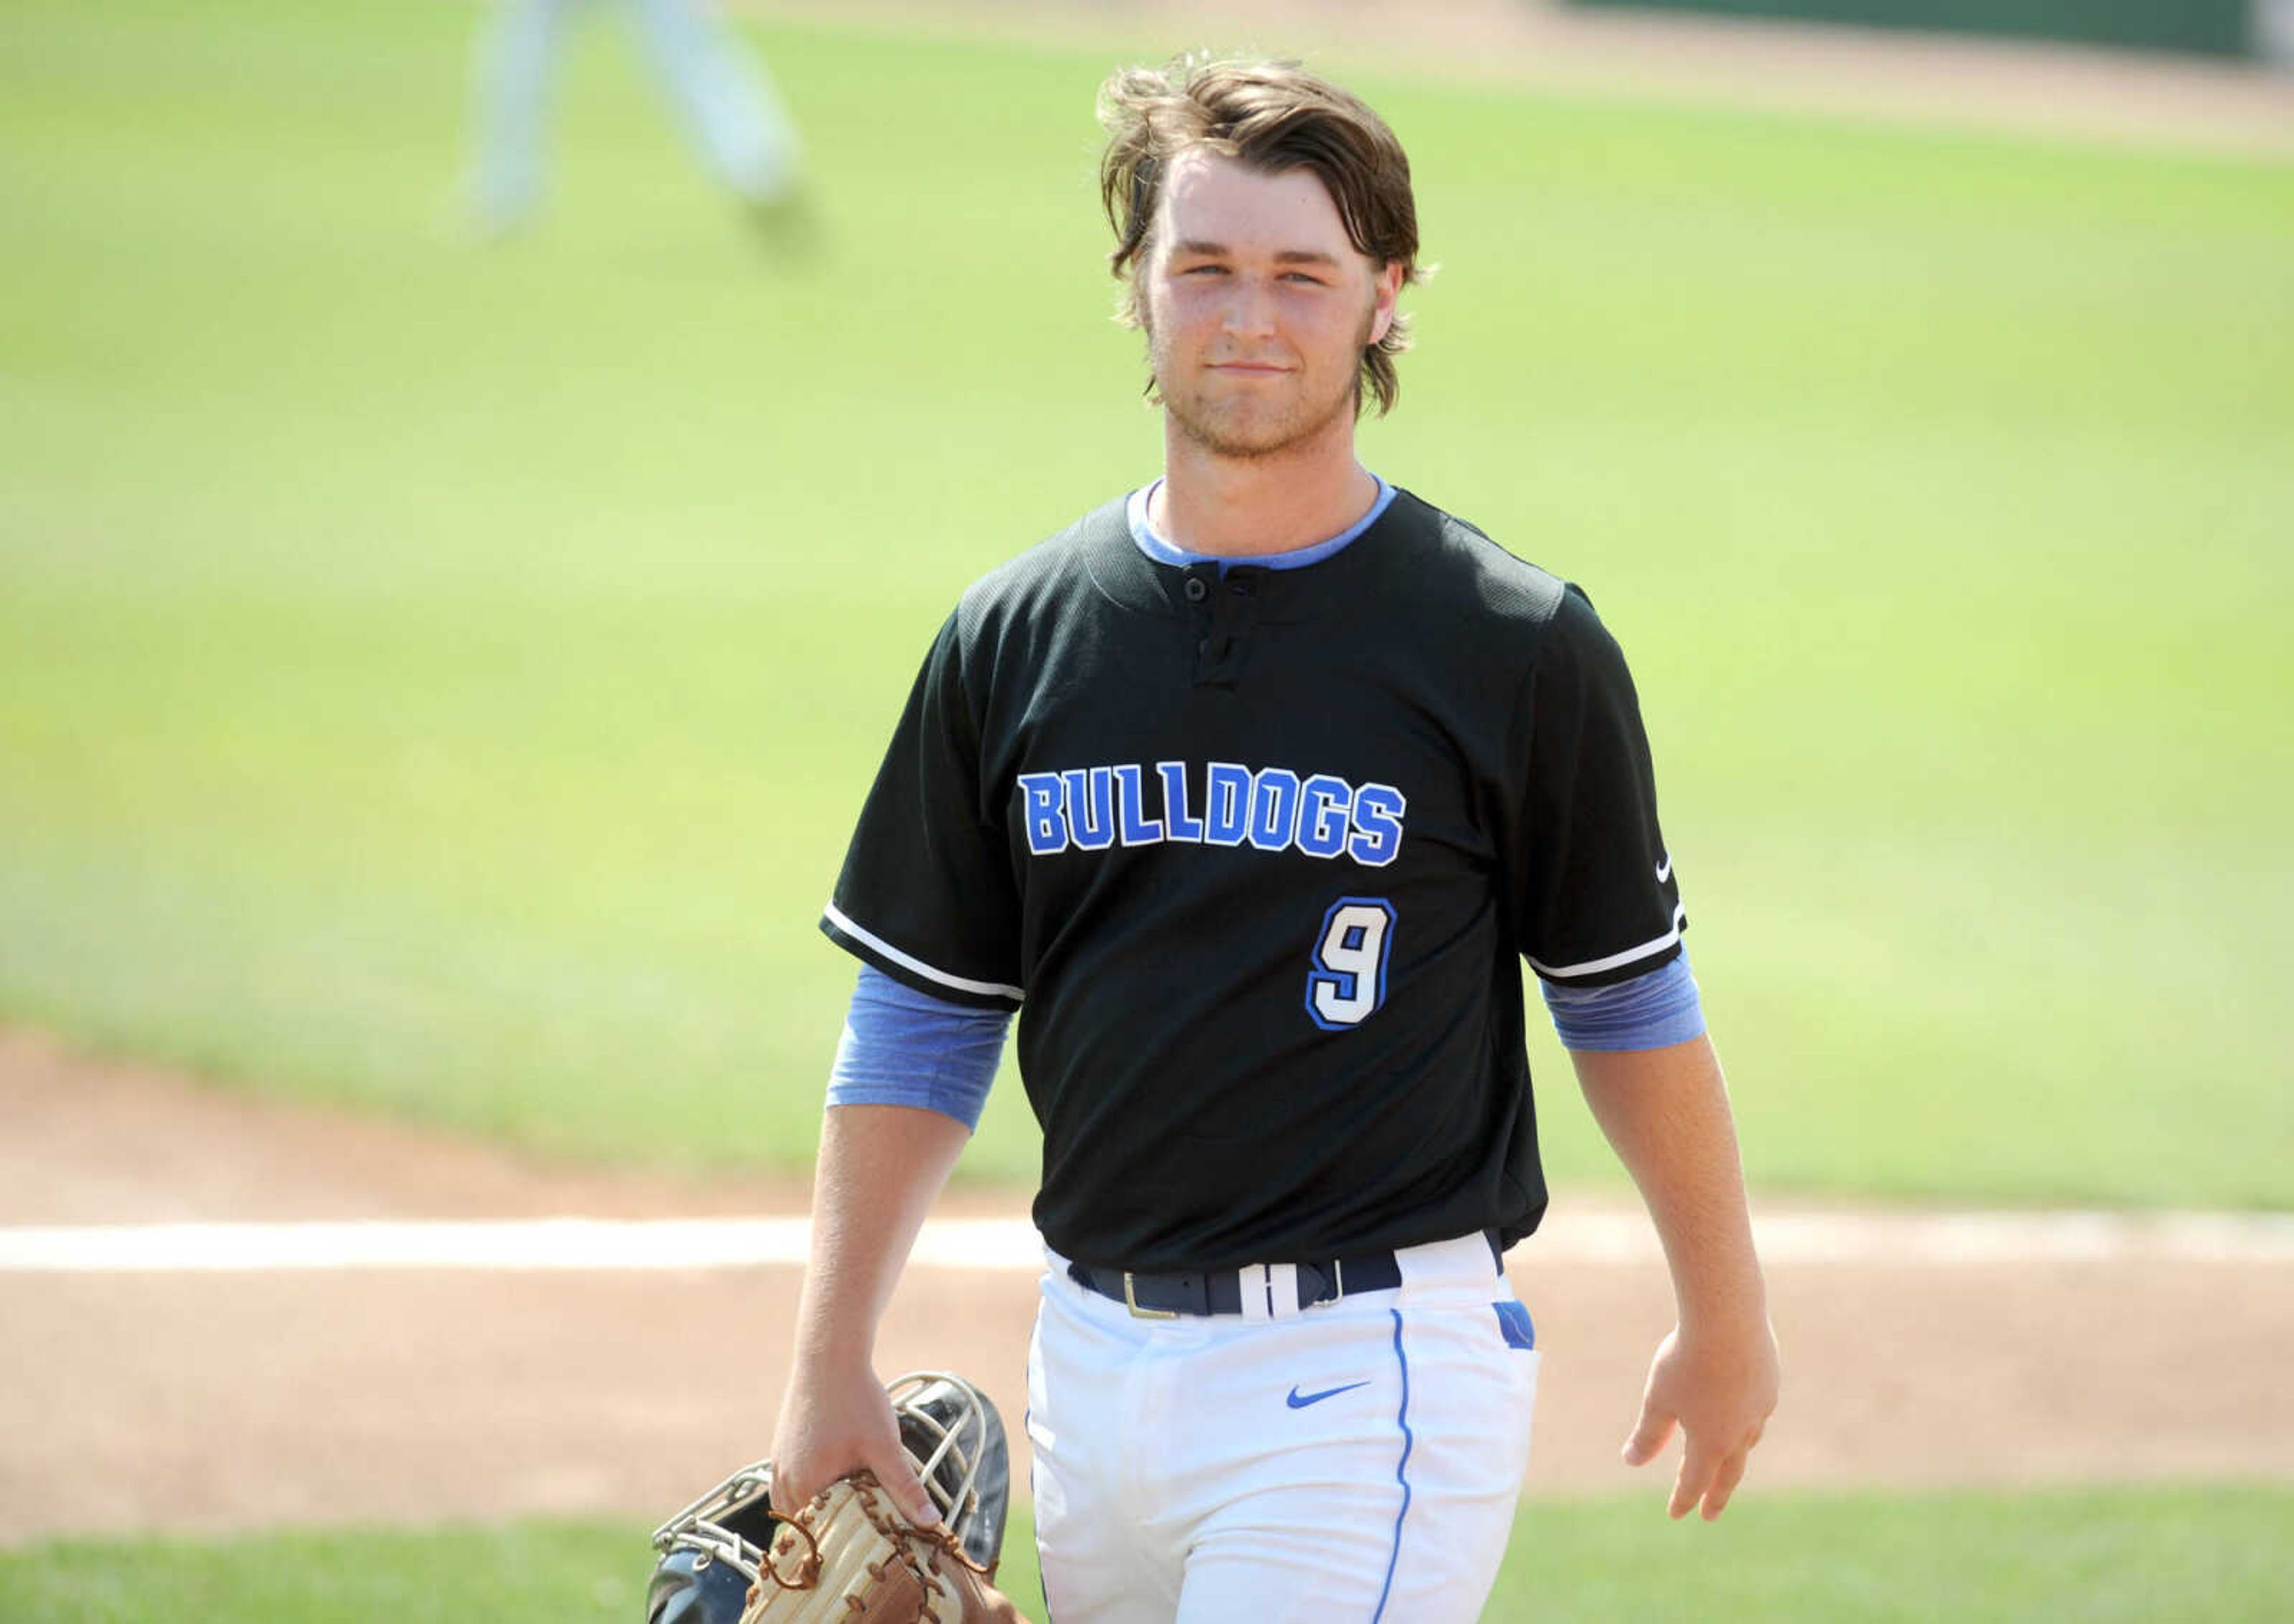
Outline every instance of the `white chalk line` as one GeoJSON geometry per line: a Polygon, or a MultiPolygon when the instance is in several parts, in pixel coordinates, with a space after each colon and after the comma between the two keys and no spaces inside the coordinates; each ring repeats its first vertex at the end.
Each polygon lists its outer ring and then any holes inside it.
{"type": "MultiPolygon", "coordinates": [[[[809,1253],[809,1222],[802,1217],[612,1220],[569,1217],[533,1220],[175,1222],[81,1226],[0,1226],[0,1275],[378,1271],[673,1271],[802,1265],[809,1253]]],[[[2256,1264],[2294,1264],[2294,1214],[1960,1212],[1945,1214],[1786,1214],[1755,1219],[1761,1257],[1771,1265],[1835,1264],[1936,1266],[2151,1262],[2256,1264]]],[[[1643,1263],[1662,1257],[1651,1224],[1640,1214],[1598,1213],[1558,1216],[1509,1255],[1514,1266],[1643,1263]]],[[[1029,1273],[1042,1267],[1042,1245],[1031,1224],[1021,1218],[946,1218],[927,1222],[911,1257],[912,1266],[1029,1273]]]]}

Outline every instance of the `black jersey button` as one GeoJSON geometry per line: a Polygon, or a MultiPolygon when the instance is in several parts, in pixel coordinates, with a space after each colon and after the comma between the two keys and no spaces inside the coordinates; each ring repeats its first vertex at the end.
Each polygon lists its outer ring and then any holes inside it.
{"type": "Polygon", "coordinates": [[[1190,576],[1185,581],[1184,593],[1190,602],[1200,603],[1208,597],[1208,588],[1200,578],[1190,576]]]}

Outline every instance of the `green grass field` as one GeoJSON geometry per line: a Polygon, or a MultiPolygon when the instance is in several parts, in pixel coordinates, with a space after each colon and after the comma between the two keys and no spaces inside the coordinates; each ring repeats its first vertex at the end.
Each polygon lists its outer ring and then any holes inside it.
{"type": "MultiPolygon", "coordinates": [[[[1158,466],[1135,337],[1113,327],[1094,203],[1092,57],[785,28],[756,30],[814,152],[822,231],[809,255],[767,253],[687,163],[611,28],[589,31],[562,97],[562,187],[538,235],[483,252],[451,233],[469,10],[277,0],[20,0],[0,12],[0,1014],[265,1091],[341,1100],[604,1161],[803,1163],[851,966],[813,933],[852,816],[922,647],[964,581],[1158,466]]],[[[2275,1003],[2290,977],[2294,661],[2280,631],[2294,554],[2294,167],[1366,80],[1413,150],[1433,281],[1396,417],[1365,432],[1368,460],[1589,588],[1636,659],[1715,1033],[1733,1069],[1752,1175],[1764,1186],[1976,1200],[2294,1206],[2294,1070],[2275,1003]]],[[[1537,1052],[1555,1172],[1601,1178],[1608,1166],[1549,1036],[1537,1052]]],[[[1018,1090],[1005,1087],[968,1170],[1025,1179],[1035,1152],[1018,1090]]]]}
{"type": "MultiPolygon", "coordinates": [[[[2294,1612],[2294,1571],[2279,1548],[2294,1490],[2225,1489],[1997,1495],[1746,1498],[1713,1527],[1667,1523],[1658,1498],[1533,1506],[1523,1512],[1484,1624],[2274,1624],[2294,1612]]],[[[540,1523],[449,1533],[295,1534],[224,1543],[63,1543],[0,1555],[0,1615],[15,1624],[623,1624],[640,1616],[650,1556],[638,1528],[540,1523]]],[[[1042,1620],[1028,1524],[1015,1519],[1005,1577],[1017,1604],[1042,1620]]]]}

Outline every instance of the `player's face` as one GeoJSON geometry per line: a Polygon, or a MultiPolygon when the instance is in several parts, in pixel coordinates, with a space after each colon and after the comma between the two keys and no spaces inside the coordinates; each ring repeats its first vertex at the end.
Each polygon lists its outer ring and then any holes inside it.
{"type": "Polygon", "coordinates": [[[1166,180],[1152,251],[1143,271],[1142,292],[1152,369],[1169,420],[1181,433],[1218,456],[1262,458],[1324,435],[1352,431],[1362,352],[1391,327],[1402,267],[1380,265],[1354,249],[1322,181],[1308,169],[1265,175],[1205,149],[1192,149],[1175,160],[1166,180]]]}

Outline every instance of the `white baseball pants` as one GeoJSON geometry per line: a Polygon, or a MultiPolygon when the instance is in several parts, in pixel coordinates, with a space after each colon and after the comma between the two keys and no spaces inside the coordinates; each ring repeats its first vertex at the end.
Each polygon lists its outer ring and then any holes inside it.
{"type": "Polygon", "coordinates": [[[1273,1314],[1149,1320],[1070,1279],[1057,1255],[1045,1271],[1030,1353],[1029,1415],[1039,1554],[1051,1624],[1463,1624],[1477,1619],[1503,1555],[1529,1447],[1538,1361],[1529,1322],[1480,1235],[1401,1251],[1402,1287],[1273,1314]]]}
{"type": "MultiPolygon", "coordinates": [[[[768,72],[722,21],[696,0],[626,0],[629,10],[671,108],[712,175],[749,202],[768,203],[787,193],[796,179],[800,150],[795,128],[768,72]]],[[[504,0],[479,35],[475,64],[477,139],[471,200],[483,223],[498,229],[517,224],[538,207],[543,191],[545,126],[549,93],[574,17],[595,0],[504,0]]]]}

